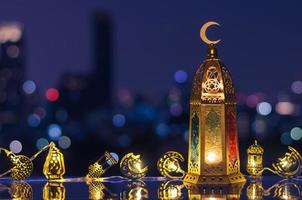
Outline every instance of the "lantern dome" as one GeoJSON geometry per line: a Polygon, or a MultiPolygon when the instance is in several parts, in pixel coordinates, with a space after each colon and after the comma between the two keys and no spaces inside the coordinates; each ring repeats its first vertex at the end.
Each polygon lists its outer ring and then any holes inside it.
{"type": "Polygon", "coordinates": [[[213,103],[217,103],[236,104],[236,98],[235,91],[230,73],[222,61],[218,57],[217,49],[213,45],[209,45],[207,57],[197,70],[194,76],[192,84],[191,96],[190,100],[191,104],[213,103]]]}
{"type": "Polygon", "coordinates": [[[259,145],[258,144],[256,140],[255,139],[255,143],[250,146],[247,150],[247,154],[257,154],[261,155],[260,154],[262,155],[264,153],[264,149],[259,145]]]}

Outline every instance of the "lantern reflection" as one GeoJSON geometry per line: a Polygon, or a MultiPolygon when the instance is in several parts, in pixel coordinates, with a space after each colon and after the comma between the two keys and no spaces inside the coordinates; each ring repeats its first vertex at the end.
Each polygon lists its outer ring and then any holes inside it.
{"type": "Polygon", "coordinates": [[[33,192],[32,188],[28,183],[24,182],[13,182],[11,185],[10,189],[11,193],[11,199],[14,200],[28,200],[33,199],[33,192]]]}
{"type": "Polygon", "coordinates": [[[161,184],[158,189],[158,198],[162,200],[173,199],[182,199],[182,190],[184,187],[184,185],[180,185],[173,181],[168,181],[161,184]]]}
{"type": "Polygon", "coordinates": [[[246,189],[246,193],[248,200],[262,200],[264,195],[264,190],[262,186],[262,181],[260,179],[254,180],[252,179],[249,186],[246,189]]]}
{"type": "Polygon", "coordinates": [[[127,184],[126,188],[121,192],[120,197],[121,200],[142,200],[149,199],[149,195],[148,190],[144,182],[140,181],[134,181],[136,182],[132,182],[128,184],[127,184]]]}
{"type": "Polygon", "coordinates": [[[65,195],[66,191],[64,184],[60,182],[47,182],[44,187],[43,190],[43,199],[46,200],[65,200],[65,195]]]}
{"type": "Polygon", "coordinates": [[[95,200],[108,199],[113,199],[117,198],[117,195],[111,192],[102,182],[96,181],[87,181],[86,183],[88,184],[89,188],[89,199],[95,200]]]}

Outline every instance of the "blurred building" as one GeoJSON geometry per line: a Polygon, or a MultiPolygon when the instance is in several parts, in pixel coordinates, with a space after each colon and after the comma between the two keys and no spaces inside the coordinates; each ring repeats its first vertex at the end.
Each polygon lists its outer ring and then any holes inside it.
{"type": "Polygon", "coordinates": [[[81,118],[84,114],[99,108],[107,108],[111,106],[111,99],[112,79],[111,75],[112,67],[112,23],[110,17],[101,13],[96,13],[93,18],[93,31],[94,37],[93,41],[94,57],[94,64],[92,72],[86,75],[80,74],[74,74],[66,73],[62,78],[59,87],[59,91],[60,98],[54,104],[56,108],[63,108],[67,110],[70,117],[73,118],[81,118]]]}
{"type": "Polygon", "coordinates": [[[11,23],[8,22],[0,24],[0,121],[1,125],[10,124],[14,124],[18,122],[22,117],[24,109],[24,96],[22,92],[22,85],[24,78],[24,50],[23,28],[21,24],[13,22],[11,23]]]}

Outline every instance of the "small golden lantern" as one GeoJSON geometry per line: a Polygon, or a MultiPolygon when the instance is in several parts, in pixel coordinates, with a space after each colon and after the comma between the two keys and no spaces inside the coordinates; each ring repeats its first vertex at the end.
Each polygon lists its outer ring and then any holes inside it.
{"type": "Polygon", "coordinates": [[[110,168],[118,163],[119,159],[118,155],[116,153],[105,151],[104,155],[103,155],[94,163],[89,166],[88,171],[87,178],[91,178],[96,179],[102,178],[104,173],[110,168]]]}
{"type": "Polygon", "coordinates": [[[46,183],[43,189],[43,199],[46,200],[65,200],[65,196],[66,190],[64,184],[60,182],[50,182],[46,183]]]}
{"type": "Polygon", "coordinates": [[[51,180],[62,179],[64,174],[65,174],[65,168],[64,157],[60,150],[59,150],[53,142],[52,141],[49,145],[49,151],[44,164],[43,171],[44,174],[47,179],[51,180]]]}
{"type": "Polygon", "coordinates": [[[260,176],[262,175],[263,167],[263,155],[264,151],[262,147],[259,145],[258,144],[256,140],[255,139],[255,143],[248,148],[247,151],[247,172],[252,176],[260,176]]]}
{"type": "Polygon", "coordinates": [[[193,79],[190,101],[189,145],[188,166],[188,172],[183,182],[190,184],[219,184],[242,183],[246,180],[240,171],[240,163],[238,143],[236,111],[236,95],[231,76],[226,67],[218,57],[217,49],[213,46],[221,40],[209,41],[205,34],[207,28],[212,25],[220,25],[215,22],[208,22],[201,28],[200,32],[202,40],[209,45],[207,57],[197,70],[193,79]]]}

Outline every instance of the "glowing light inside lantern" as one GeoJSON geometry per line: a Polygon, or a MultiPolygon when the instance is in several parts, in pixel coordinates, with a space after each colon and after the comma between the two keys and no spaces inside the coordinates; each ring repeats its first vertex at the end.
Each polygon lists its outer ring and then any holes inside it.
{"type": "Polygon", "coordinates": [[[215,152],[209,152],[207,156],[207,159],[208,163],[213,163],[217,162],[217,156],[215,152]]]}

